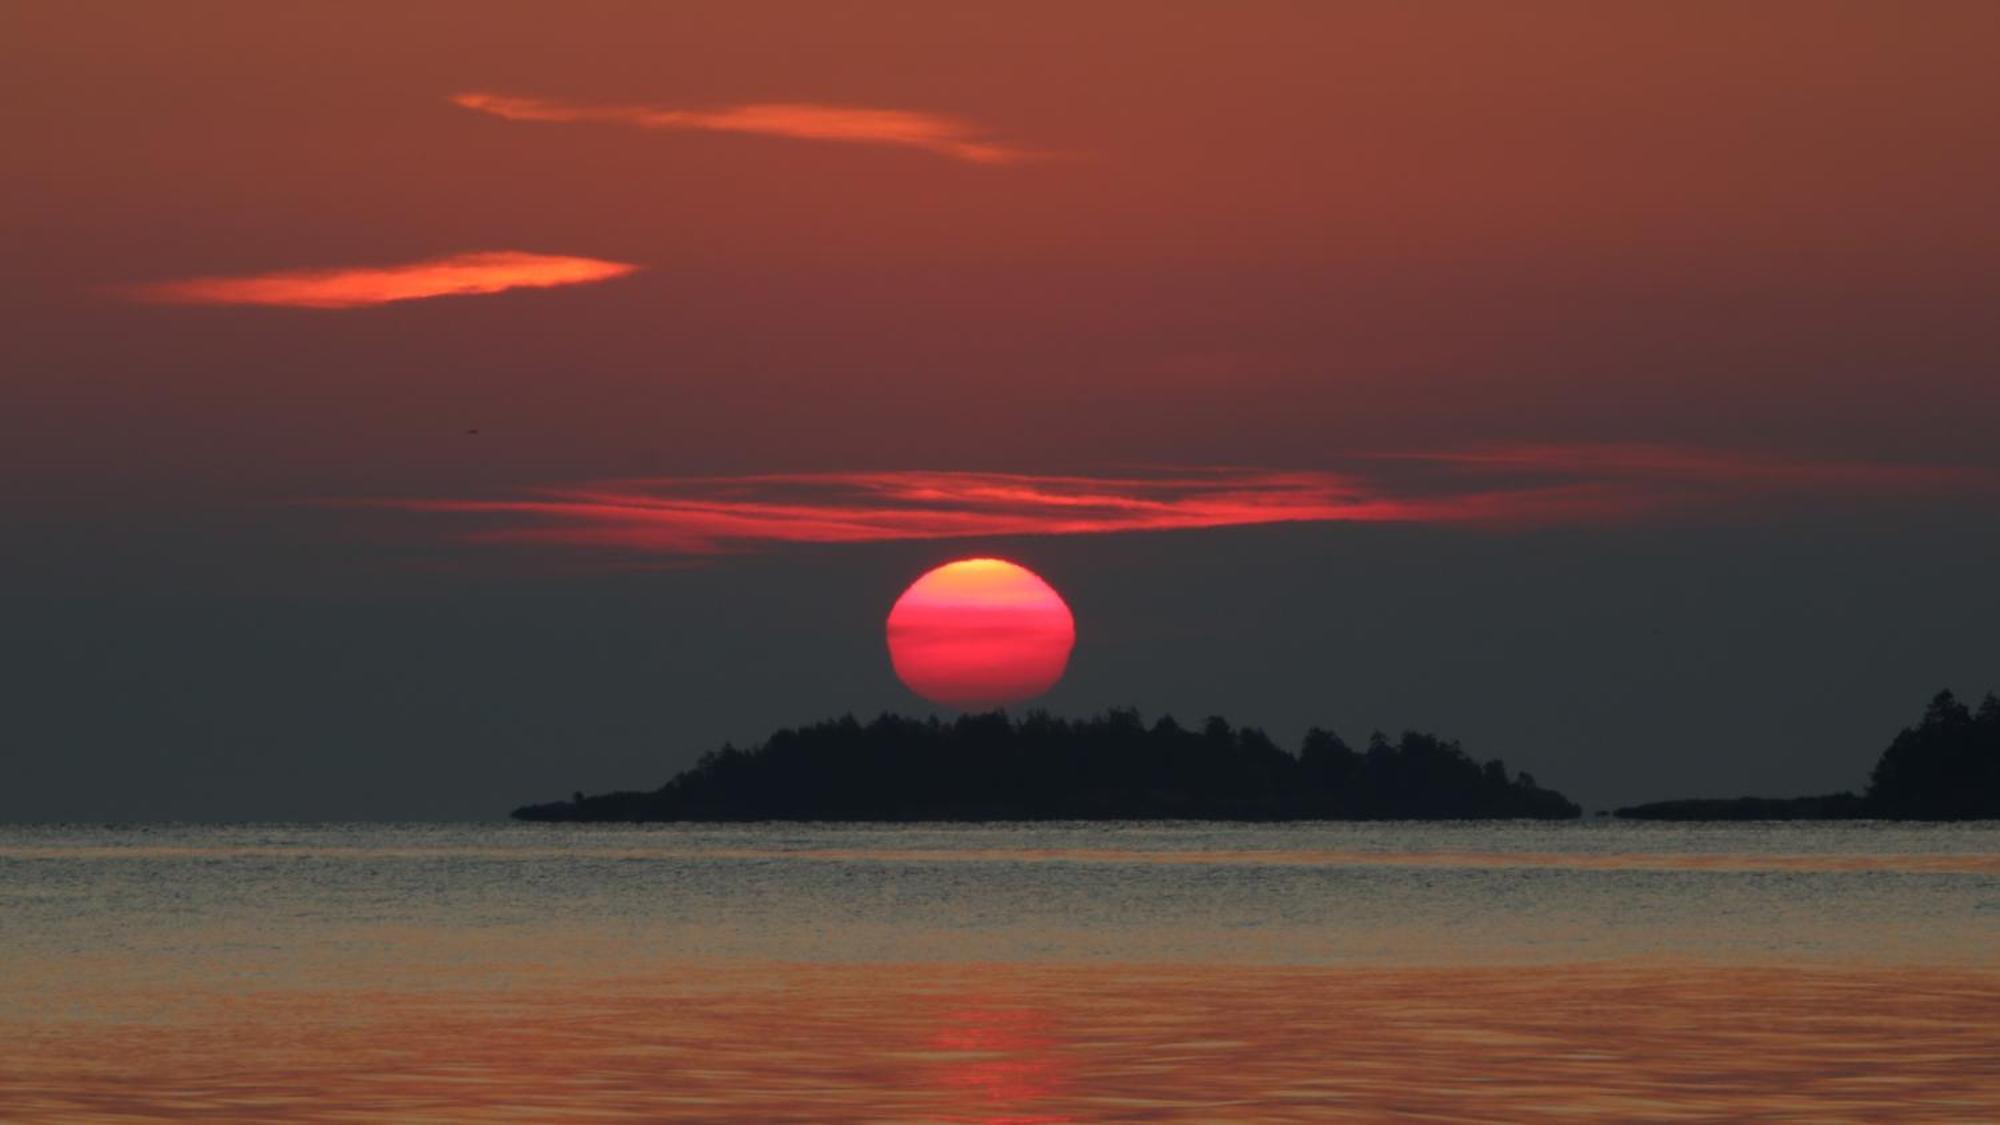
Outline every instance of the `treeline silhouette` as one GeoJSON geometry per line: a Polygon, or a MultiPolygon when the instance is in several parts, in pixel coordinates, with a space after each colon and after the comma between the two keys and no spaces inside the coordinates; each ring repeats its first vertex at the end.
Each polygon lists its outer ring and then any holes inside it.
{"type": "Polygon", "coordinates": [[[1184,728],[1168,717],[1148,726],[1134,710],[1114,710],[1087,720],[1067,720],[1036,712],[1016,721],[1003,713],[965,715],[950,722],[885,715],[863,725],[852,716],[776,733],[755,749],[720,748],[653,792],[617,792],[519,808],[515,818],[542,821],[1004,821],[1068,819],[1420,819],[1575,818],[1580,807],[1497,760],[1478,763],[1455,742],[1411,731],[1394,741],[1377,732],[1359,752],[1330,732],[1313,729],[1295,754],[1282,749],[1260,730],[1211,718],[1199,729],[1184,728]]]}
{"type": "Polygon", "coordinates": [[[1918,725],[1902,730],[1878,759],[1864,794],[1848,792],[1796,798],[1689,799],[1653,803],[1617,809],[1619,817],[1661,820],[1897,819],[1922,820],[2000,819],[2000,698],[1988,692],[1975,713],[1947,690],[1934,696],[1918,725]]]}

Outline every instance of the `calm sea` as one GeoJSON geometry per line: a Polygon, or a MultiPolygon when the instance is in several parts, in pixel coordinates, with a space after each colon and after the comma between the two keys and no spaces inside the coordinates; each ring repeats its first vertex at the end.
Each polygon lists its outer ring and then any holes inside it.
{"type": "Polygon", "coordinates": [[[1511,824],[613,827],[304,825],[0,828],[0,1120],[1067,1122],[1603,1119],[2000,1120],[2000,826],[1511,824]]]}

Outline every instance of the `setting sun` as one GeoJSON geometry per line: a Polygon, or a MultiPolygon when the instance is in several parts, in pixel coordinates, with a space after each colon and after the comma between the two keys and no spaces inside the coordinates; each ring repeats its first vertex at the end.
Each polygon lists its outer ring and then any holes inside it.
{"type": "Polygon", "coordinates": [[[999,559],[979,558],[955,561],[927,572],[907,589],[894,605],[887,620],[887,640],[896,675],[913,691],[932,702],[968,710],[984,709],[1027,700],[1047,692],[1062,676],[1075,641],[1074,621],[1067,604],[1045,580],[1019,565],[999,559]]]}

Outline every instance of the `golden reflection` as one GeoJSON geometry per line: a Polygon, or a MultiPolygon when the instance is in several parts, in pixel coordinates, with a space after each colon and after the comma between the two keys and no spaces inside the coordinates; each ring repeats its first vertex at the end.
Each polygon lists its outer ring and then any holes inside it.
{"type": "Polygon", "coordinates": [[[11,1122],[165,1118],[210,1120],[528,1120],[997,1122],[1377,1120],[1394,1116],[1502,1120],[1785,1119],[1959,1121],[2000,1119],[2000,973],[1988,970],[1729,968],[1649,962],[1570,967],[1356,970],[1300,968],[680,965],[644,978],[393,990],[283,990],[212,996],[190,1015],[159,1021],[42,1017],[0,1023],[0,1105],[11,1122]]]}

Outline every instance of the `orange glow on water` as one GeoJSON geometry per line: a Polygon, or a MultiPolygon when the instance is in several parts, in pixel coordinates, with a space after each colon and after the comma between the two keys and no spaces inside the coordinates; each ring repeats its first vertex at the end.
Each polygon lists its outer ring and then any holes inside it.
{"type": "Polygon", "coordinates": [[[888,645],[895,673],[911,690],[933,702],[971,711],[1034,699],[1054,686],[1064,671],[1075,640],[1073,615],[1059,594],[1035,573],[1002,559],[978,558],[957,561],[931,570],[910,586],[894,604],[887,620],[888,645]]]}
{"type": "Polygon", "coordinates": [[[201,277],[136,286],[130,292],[139,299],[170,304],[249,305],[326,309],[342,309],[437,297],[490,294],[518,288],[544,288],[602,281],[636,272],[637,265],[599,259],[509,251],[494,251],[462,254],[390,266],[294,270],[238,277],[201,277]]]}
{"type": "Polygon", "coordinates": [[[2000,1112],[2000,1073],[1992,1062],[2000,977],[1989,970],[1838,965],[1798,967],[1642,963],[1363,968],[1202,965],[658,965],[639,976],[522,978],[502,988],[437,981],[418,988],[263,988],[244,996],[206,987],[155,1018],[0,1017],[0,1102],[15,1120],[379,1121],[852,1121],[1018,1125],[1134,1120],[1164,1123],[1424,1120],[1662,1120],[1977,1121],[2000,1112]],[[991,993],[1004,985],[1005,1006],[968,1010],[950,998],[991,993]]]}

